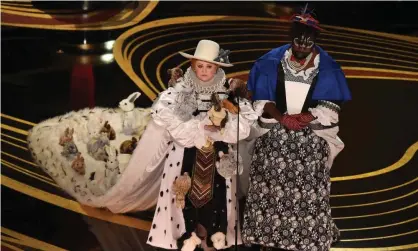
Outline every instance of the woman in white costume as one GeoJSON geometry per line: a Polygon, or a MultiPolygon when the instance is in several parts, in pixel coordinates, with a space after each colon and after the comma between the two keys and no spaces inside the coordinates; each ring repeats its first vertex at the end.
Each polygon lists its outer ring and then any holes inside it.
{"type": "MultiPolygon", "coordinates": [[[[245,98],[240,99],[236,105],[239,109],[239,113],[230,112],[222,108],[227,113],[226,122],[221,130],[212,123],[218,114],[208,113],[212,106],[213,94],[217,94],[221,102],[235,93],[226,78],[225,73],[220,67],[231,67],[228,57],[229,51],[222,50],[217,43],[209,40],[200,40],[193,56],[180,51],[181,55],[191,60],[191,65],[181,79],[172,87],[161,93],[152,108],[152,121],[149,125],[134,154],[133,158],[138,157],[138,161],[146,155],[148,143],[147,137],[153,138],[164,134],[167,138],[168,151],[164,151],[163,159],[164,169],[162,175],[157,177],[162,179],[158,195],[158,201],[147,243],[152,246],[167,249],[193,250],[199,245],[221,249],[231,246],[235,243],[235,207],[236,181],[232,172],[236,169],[236,153],[231,146],[237,144],[237,134],[240,140],[246,138],[250,133],[251,127],[258,118],[251,105],[245,98]]],[[[155,163],[149,166],[148,172],[153,172],[152,167],[160,164],[155,157],[155,163]]],[[[238,241],[242,243],[239,236],[238,241]]],[[[131,163],[135,163],[134,158],[131,163]]]]}

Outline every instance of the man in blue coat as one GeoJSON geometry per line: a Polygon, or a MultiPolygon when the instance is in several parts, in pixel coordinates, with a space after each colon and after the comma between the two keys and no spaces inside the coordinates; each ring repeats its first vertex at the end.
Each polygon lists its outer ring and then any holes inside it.
{"type": "Polygon", "coordinates": [[[255,143],[249,175],[249,185],[244,212],[244,220],[242,232],[243,243],[259,246],[289,250],[307,250],[326,251],[339,237],[339,231],[332,218],[329,200],[331,187],[330,172],[333,160],[345,145],[337,136],[340,106],[352,98],[345,77],[340,67],[325,51],[315,44],[320,28],[317,21],[305,9],[301,14],[292,16],[291,43],[272,50],[258,59],[251,70],[247,84],[255,111],[260,115],[259,124],[265,130],[255,143]]]}
{"type": "MultiPolygon", "coordinates": [[[[297,121],[296,116],[290,117],[285,115],[285,99],[282,93],[277,93],[281,87],[277,84],[285,76],[279,68],[285,53],[291,51],[290,62],[297,66],[310,63],[305,61],[309,55],[315,54],[319,54],[319,62],[318,73],[310,91],[313,96],[307,97],[313,101],[327,100],[336,102],[339,105],[351,99],[351,94],[347,85],[345,76],[341,68],[332,57],[327,54],[324,50],[315,44],[319,31],[322,30],[318,25],[318,21],[308,14],[296,15],[292,18],[292,22],[291,34],[292,42],[272,50],[259,58],[253,66],[250,72],[247,85],[252,97],[252,101],[272,101],[265,103],[264,112],[267,117],[274,118],[278,121],[282,121],[285,126],[300,128],[307,125],[306,121],[297,121]],[[277,101],[278,96],[284,98],[277,101]]],[[[305,106],[303,110],[305,112],[310,107],[305,106]]],[[[309,105],[315,105],[315,101],[309,105]]],[[[300,70],[296,67],[296,71],[300,70]]]]}

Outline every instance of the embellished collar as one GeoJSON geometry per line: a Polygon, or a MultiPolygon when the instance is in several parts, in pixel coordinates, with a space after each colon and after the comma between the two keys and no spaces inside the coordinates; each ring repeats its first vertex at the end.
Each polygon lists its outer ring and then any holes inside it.
{"type": "Polygon", "coordinates": [[[197,78],[197,77],[194,71],[189,67],[184,75],[184,80],[186,85],[190,87],[193,87],[195,92],[198,94],[211,94],[215,92],[224,92],[225,90],[224,83],[225,85],[226,78],[224,70],[220,68],[218,68],[218,70],[214,77],[210,81],[206,82],[204,82],[197,78]]]}

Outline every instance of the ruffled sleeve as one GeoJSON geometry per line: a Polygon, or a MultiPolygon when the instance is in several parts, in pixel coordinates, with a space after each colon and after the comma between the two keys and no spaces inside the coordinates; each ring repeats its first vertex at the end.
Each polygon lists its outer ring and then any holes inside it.
{"type": "Polygon", "coordinates": [[[176,107],[176,100],[179,94],[174,88],[168,88],[167,90],[162,92],[154,103],[152,107],[152,117],[155,123],[160,126],[166,128],[174,140],[181,145],[185,147],[193,147],[195,143],[197,137],[202,137],[199,132],[199,126],[200,120],[192,116],[189,120],[185,121],[179,116],[175,109],[176,107]]]}
{"type": "Polygon", "coordinates": [[[345,146],[343,141],[338,137],[339,127],[338,125],[339,119],[340,106],[335,102],[320,100],[316,108],[310,108],[309,110],[316,119],[310,123],[310,127],[317,136],[321,137],[326,140],[330,148],[330,153],[327,160],[326,165],[330,169],[334,160],[339,153],[343,150],[345,146]]]}

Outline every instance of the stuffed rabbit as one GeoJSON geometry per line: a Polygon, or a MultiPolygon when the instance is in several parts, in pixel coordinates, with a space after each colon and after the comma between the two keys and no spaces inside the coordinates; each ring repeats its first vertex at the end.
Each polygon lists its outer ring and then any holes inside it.
{"type": "Polygon", "coordinates": [[[90,155],[95,159],[101,161],[106,161],[107,157],[104,147],[109,145],[109,138],[108,138],[106,133],[101,133],[100,135],[92,138],[87,144],[87,150],[90,155]]]}
{"type": "Polygon", "coordinates": [[[106,145],[105,147],[105,151],[107,156],[107,160],[105,166],[106,187],[109,188],[115,184],[120,174],[118,157],[118,153],[116,149],[112,146],[106,145]]]}
{"type": "Polygon", "coordinates": [[[84,159],[81,155],[81,153],[78,153],[76,157],[73,161],[71,166],[73,170],[77,172],[78,174],[83,175],[85,174],[85,164],[84,159]]]}
{"type": "Polygon", "coordinates": [[[134,101],[142,94],[138,92],[134,92],[126,99],[122,100],[119,104],[119,106],[124,112],[122,119],[123,117],[123,131],[126,135],[130,135],[134,134],[136,130],[135,126],[136,124],[136,120],[134,110],[135,106],[134,101]]]}
{"type": "Polygon", "coordinates": [[[70,142],[74,140],[73,139],[74,129],[72,128],[71,130],[67,127],[64,133],[60,138],[59,141],[59,145],[64,146],[64,145],[66,142],[70,142]]]}
{"type": "Polygon", "coordinates": [[[225,153],[222,151],[219,152],[219,161],[216,161],[215,166],[216,164],[217,171],[221,176],[227,179],[231,178],[232,176],[237,174],[237,157],[238,159],[238,171],[240,175],[242,174],[243,170],[243,162],[242,158],[234,147],[230,146],[228,148],[228,153],[225,153]]]}
{"type": "Polygon", "coordinates": [[[125,140],[125,141],[121,143],[120,148],[120,153],[123,154],[132,154],[135,149],[137,145],[137,139],[134,137],[133,136],[131,140],[125,140]]]}
{"type": "Polygon", "coordinates": [[[106,133],[110,141],[111,140],[115,140],[116,138],[116,133],[115,131],[108,122],[107,120],[104,125],[100,131],[100,133],[106,133]]]}
{"type": "Polygon", "coordinates": [[[69,142],[64,143],[63,151],[61,152],[62,156],[66,157],[69,160],[73,160],[79,152],[77,147],[73,141],[69,141],[69,142]]]}
{"type": "Polygon", "coordinates": [[[170,69],[166,72],[170,75],[170,78],[168,84],[169,87],[174,87],[178,81],[179,82],[182,81],[183,75],[183,70],[180,68],[176,68],[178,67],[170,69]]]}

